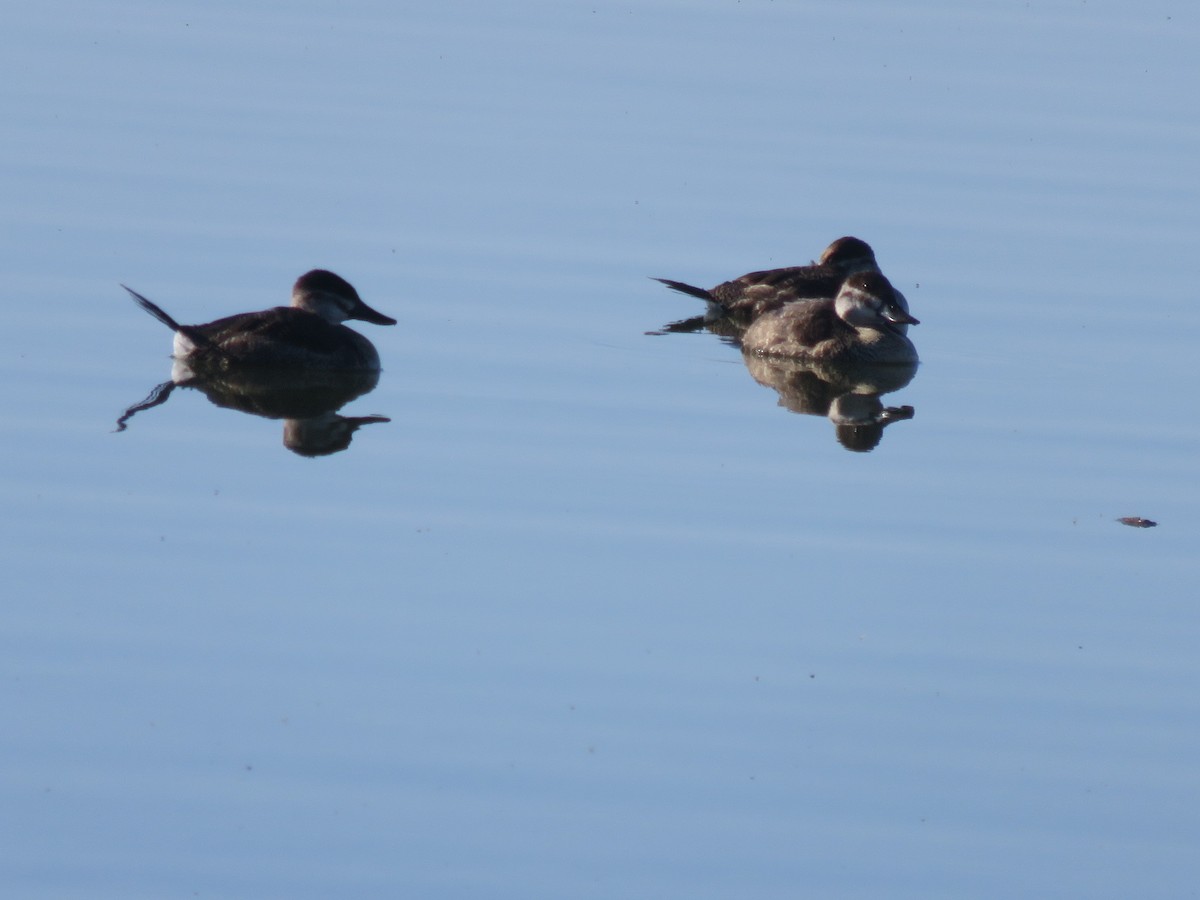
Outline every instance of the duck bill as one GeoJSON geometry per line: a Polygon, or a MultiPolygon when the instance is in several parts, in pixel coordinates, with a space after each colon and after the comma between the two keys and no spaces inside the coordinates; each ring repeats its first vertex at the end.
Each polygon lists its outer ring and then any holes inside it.
{"type": "Polygon", "coordinates": [[[894,324],[903,325],[915,325],[920,324],[919,320],[897,307],[893,309],[888,309],[884,311],[883,315],[886,320],[894,324]]]}
{"type": "Polygon", "coordinates": [[[397,324],[397,320],[381,313],[360,302],[354,312],[349,318],[360,320],[379,325],[393,325],[397,324]]]}

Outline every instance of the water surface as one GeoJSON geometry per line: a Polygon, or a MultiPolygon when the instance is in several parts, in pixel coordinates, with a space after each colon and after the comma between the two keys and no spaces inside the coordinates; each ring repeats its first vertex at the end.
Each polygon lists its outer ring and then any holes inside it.
{"type": "Polygon", "coordinates": [[[1187,267],[1197,232],[1196,13],[1168,3],[892,4],[664,2],[628,4],[456,3],[405,11],[369,2],[272,10],[241,5],[55,4],[16,14],[2,41],[7,300],[3,673],[3,884],[19,897],[564,897],[1183,896],[1196,881],[1199,618],[1192,597],[1199,430],[1187,386],[1197,315],[1187,267]],[[791,413],[716,336],[645,334],[699,310],[646,276],[710,285],[752,269],[805,262],[842,233],[866,238],[918,317],[919,373],[886,401],[914,408],[867,453],[845,450],[827,417],[791,413]],[[169,375],[169,334],[125,297],[123,281],[188,322],[284,302],[293,278],[316,265],[339,271],[399,327],[363,326],[385,359],[380,386],[342,411],[392,419],[361,428],[346,451],[309,459],[284,448],[282,421],[243,415],[184,390],[112,434],[118,415],[169,375]],[[1114,521],[1135,514],[1160,523],[1141,530],[1114,521]]]}

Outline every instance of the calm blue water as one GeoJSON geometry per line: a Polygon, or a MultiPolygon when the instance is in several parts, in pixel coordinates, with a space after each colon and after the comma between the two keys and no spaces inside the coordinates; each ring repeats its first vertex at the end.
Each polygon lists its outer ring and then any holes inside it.
{"type": "Polygon", "coordinates": [[[1196,11],[1171,3],[781,3],[463,3],[400,10],[386,3],[270,6],[54,3],[11,15],[0,54],[7,333],[2,357],[4,619],[0,623],[0,886],[19,897],[1177,897],[1195,894],[1200,813],[1200,619],[1194,597],[1200,431],[1189,383],[1200,314],[1189,289],[1200,202],[1196,11]],[[647,275],[710,285],[752,269],[806,262],[842,233],[866,238],[918,317],[919,373],[884,402],[914,408],[868,454],[846,450],[829,418],[792,412],[713,334],[645,334],[700,310],[647,275]],[[341,412],[391,418],[359,429],[347,451],[310,459],[287,450],[283,422],[220,408],[186,389],[112,433],[117,417],[170,375],[170,334],[127,299],[124,281],[186,322],[282,303],[295,276],[317,265],[337,270],[398,327],[361,326],[385,359],[380,385],[341,412]],[[1126,528],[1117,516],[1147,516],[1158,528],[1126,528]]]}

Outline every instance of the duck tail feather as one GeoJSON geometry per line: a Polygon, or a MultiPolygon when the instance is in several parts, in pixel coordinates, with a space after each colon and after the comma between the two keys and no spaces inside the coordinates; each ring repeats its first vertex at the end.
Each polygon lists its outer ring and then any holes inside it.
{"type": "Polygon", "coordinates": [[[653,279],[665,285],[670,289],[702,299],[708,302],[717,302],[709,290],[701,288],[681,282],[668,279],[654,277],[653,279]]]}

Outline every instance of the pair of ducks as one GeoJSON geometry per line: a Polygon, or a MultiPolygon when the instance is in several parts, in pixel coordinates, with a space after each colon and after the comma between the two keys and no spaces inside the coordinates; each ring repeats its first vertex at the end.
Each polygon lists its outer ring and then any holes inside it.
{"type": "MultiPolygon", "coordinates": [[[[916,350],[905,335],[906,325],[919,323],[908,313],[906,300],[880,272],[871,247],[857,238],[845,237],[833,242],[814,265],[755,272],[707,290],[667,279],[658,279],[671,288],[706,300],[711,314],[749,323],[741,340],[745,352],[817,362],[916,363],[916,350]]],[[[336,370],[379,370],[378,352],[366,338],[341,323],[353,319],[391,326],[397,321],[369,307],[348,282],[330,271],[317,269],[302,275],[293,286],[291,306],[235,315],[198,325],[181,325],[152,301],[125,287],[141,307],[174,331],[173,356],[196,371],[213,372],[248,366],[291,366],[336,370]]]]}
{"type": "Polygon", "coordinates": [[[908,326],[920,323],[909,314],[907,301],[881,272],[871,246],[856,237],[841,237],[829,245],[815,264],[749,273],[708,290],[668,279],[656,279],[674,290],[704,299],[708,305],[707,320],[726,320],[745,330],[741,336],[742,351],[760,356],[781,357],[812,363],[916,364],[916,349],[906,335],[908,326]]]}

